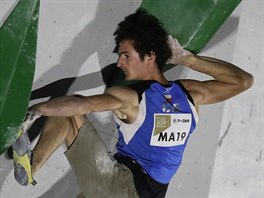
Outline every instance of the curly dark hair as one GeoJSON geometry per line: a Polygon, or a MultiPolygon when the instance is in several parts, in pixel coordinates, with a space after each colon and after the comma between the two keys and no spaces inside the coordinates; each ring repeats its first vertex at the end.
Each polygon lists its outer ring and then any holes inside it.
{"type": "Polygon", "coordinates": [[[154,16],[150,14],[144,9],[140,8],[141,9],[137,9],[135,13],[125,17],[124,21],[120,22],[115,32],[114,33],[116,44],[114,51],[116,53],[119,47],[119,43],[125,40],[132,40],[134,45],[135,50],[139,55],[143,61],[145,55],[151,55],[151,52],[154,52],[156,56],[156,61],[160,70],[167,60],[171,57],[172,53],[170,48],[167,42],[167,38],[168,34],[158,19],[154,16]]]}

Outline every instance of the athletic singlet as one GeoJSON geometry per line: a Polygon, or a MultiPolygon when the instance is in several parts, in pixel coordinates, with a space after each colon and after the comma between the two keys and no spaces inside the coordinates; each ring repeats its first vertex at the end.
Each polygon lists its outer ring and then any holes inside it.
{"type": "Polygon", "coordinates": [[[197,120],[197,114],[191,97],[179,81],[171,81],[165,86],[155,81],[143,81],[129,87],[137,91],[139,98],[139,111],[137,119],[133,123],[128,124],[115,117],[115,119],[119,133],[119,137],[117,145],[118,154],[127,156],[133,159],[155,180],[166,185],[170,181],[172,177],[176,172],[181,163],[183,153],[190,135],[196,126],[197,120]]]}

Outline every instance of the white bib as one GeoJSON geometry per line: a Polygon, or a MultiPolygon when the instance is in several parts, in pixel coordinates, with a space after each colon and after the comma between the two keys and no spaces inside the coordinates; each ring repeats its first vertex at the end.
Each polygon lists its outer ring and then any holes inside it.
{"type": "Polygon", "coordinates": [[[176,146],[185,144],[187,138],[189,134],[192,119],[191,114],[154,114],[154,126],[152,130],[152,133],[150,145],[153,146],[159,146],[163,147],[176,146]]]}

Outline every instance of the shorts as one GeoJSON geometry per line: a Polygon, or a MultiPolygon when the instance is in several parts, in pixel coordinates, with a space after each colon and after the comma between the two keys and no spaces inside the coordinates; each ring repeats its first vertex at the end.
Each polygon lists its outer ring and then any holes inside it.
{"type": "Polygon", "coordinates": [[[164,198],[166,194],[168,187],[169,184],[163,184],[153,179],[136,161],[129,157],[118,153],[114,155],[115,159],[120,163],[123,164],[130,169],[130,170],[133,174],[134,184],[140,198],[164,198]]]}
{"type": "Polygon", "coordinates": [[[78,183],[83,193],[86,198],[134,198],[138,197],[137,191],[136,191],[134,183],[133,176],[129,168],[124,165],[119,163],[113,158],[111,154],[107,149],[100,136],[96,131],[96,130],[87,118],[84,123],[81,127],[77,136],[73,143],[65,153],[66,156],[75,174],[78,183]]]}

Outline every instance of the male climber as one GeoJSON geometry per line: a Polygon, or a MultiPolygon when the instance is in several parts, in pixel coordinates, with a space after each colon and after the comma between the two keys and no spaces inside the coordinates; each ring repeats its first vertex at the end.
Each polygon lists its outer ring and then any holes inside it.
{"type": "MultiPolygon", "coordinates": [[[[41,116],[48,116],[46,123],[42,131],[38,142],[34,149],[31,167],[34,176],[41,167],[58,147],[66,141],[68,148],[66,155],[73,169],[85,197],[157,197],[165,197],[168,185],[173,176],[181,164],[182,156],[191,133],[193,133],[198,119],[197,110],[200,105],[216,103],[226,100],[250,88],[253,83],[253,76],[233,64],[213,58],[195,55],[183,49],[177,41],[168,35],[157,19],[142,9],[138,9],[135,13],[128,16],[119,25],[114,33],[116,44],[116,50],[118,54],[117,67],[124,72],[126,80],[134,80],[138,82],[128,86],[115,86],[108,89],[102,94],[90,96],[71,95],[61,97],[37,104],[30,107],[27,122],[31,122],[41,116]],[[112,111],[119,131],[119,138],[116,146],[117,152],[110,155],[98,134],[85,115],[94,112],[102,112],[105,111],[112,111]],[[211,80],[201,81],[194,79],[178,79],[174,81],[168,81],[160,70],[165,63],[179,64],[212,77],[211,80]]],[[[24,185],[28,184],[27,178],[33,177],[20,170],[20,177],[25,183],[18,181],[24,185]]]]}

